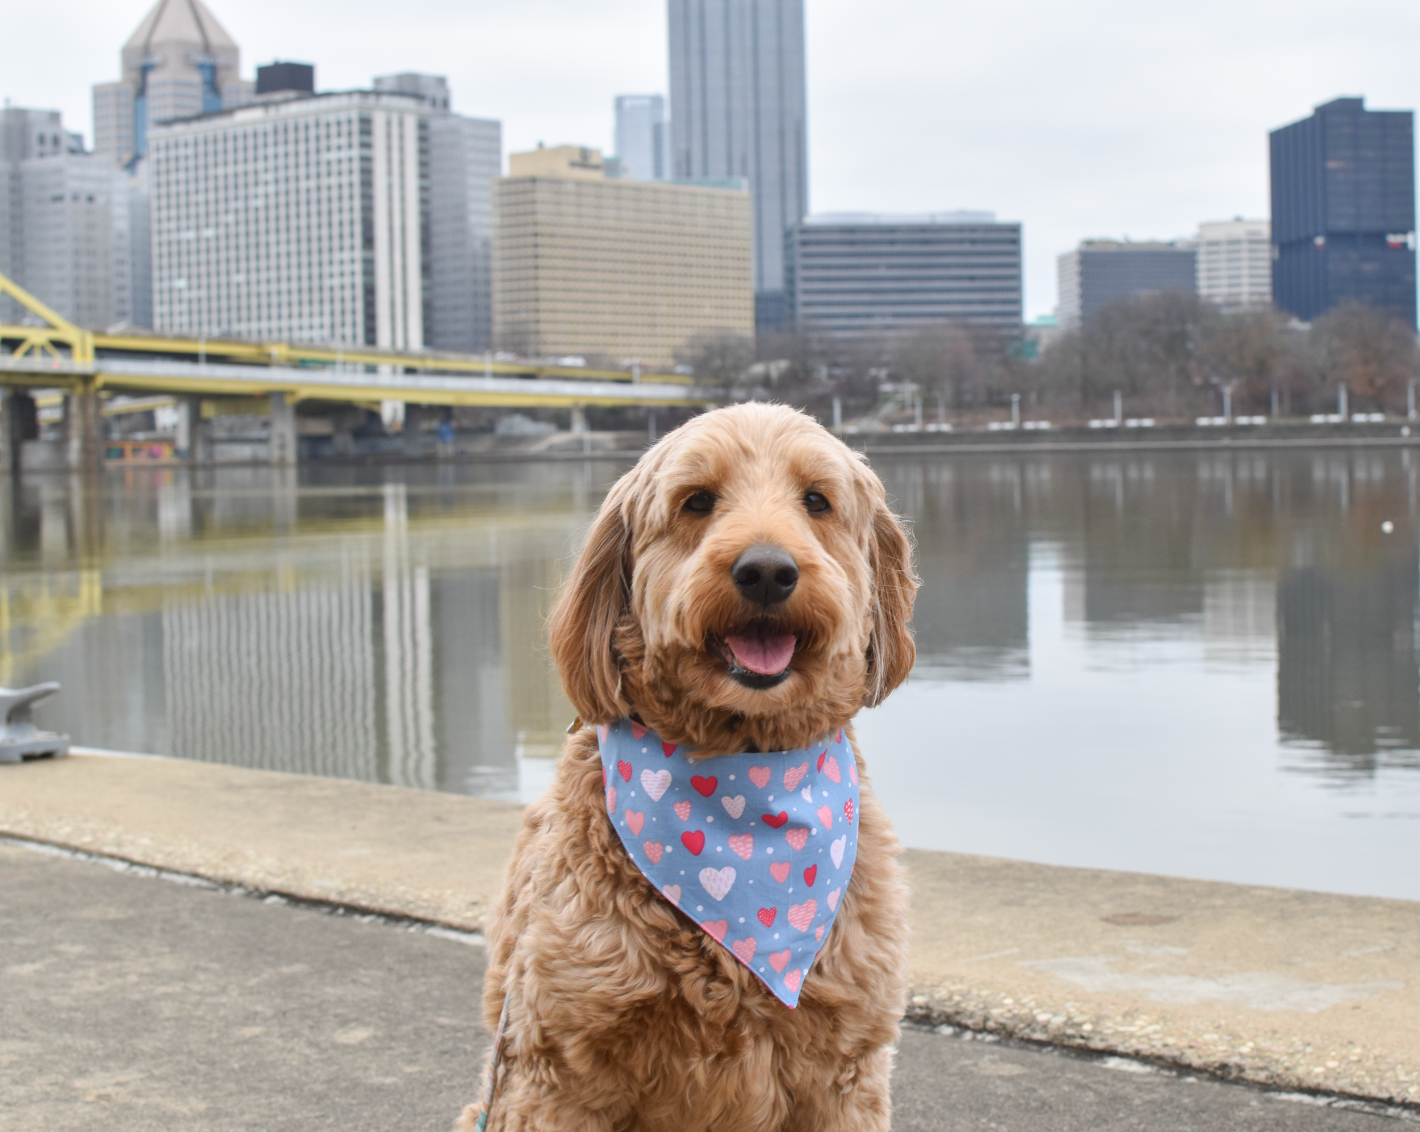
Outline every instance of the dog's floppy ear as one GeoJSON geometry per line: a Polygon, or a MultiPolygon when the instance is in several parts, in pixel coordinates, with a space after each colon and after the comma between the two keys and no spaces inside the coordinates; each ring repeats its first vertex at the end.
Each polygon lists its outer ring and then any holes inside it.
{"type": "Polygon", "coordinates": [[[629,603],[631,582],[630,529],[626,513],[633,475],[629,474],[618,481],[604,501],[577,560],[563,586],[549,616],[549,640],[552,657],[567,695],[584,723],[612,723],[622,718],[631,710],[622,697],[620,665],[611,643],[615,629],[629,603]]]}
{"type": "Polygon", "coordinates": [[[868,668],[864,704],[875,707],[908,677],[915,660],[915,646],[909,626],[915,594],[918,586],[912,563],[912,544],[902,523],[886,505],[881,487],[877,486],[872,504],[872,526],[869,542],[869,554],[873,577],[872,624],[867,652],[868,668]]]}

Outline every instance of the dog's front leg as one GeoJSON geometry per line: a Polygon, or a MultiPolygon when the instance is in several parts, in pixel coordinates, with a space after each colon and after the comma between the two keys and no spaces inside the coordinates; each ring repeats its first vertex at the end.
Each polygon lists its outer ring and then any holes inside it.
{"type": "Polygon", "coordinates": [[[788,1118],[783,1127],[785,1132],[889,1132],[891,1121],[890,1078],[893,1054],[892,1048],[883,1047],[849,1063],[834,1077],[813,1074],[796,1083],[793,1089],[793,1104],[788,1118]]]}
{"type": "MultiPolygon", "coordinates": [[[[522,1065],[505,1063],[500,1075],[498,1090],[494,1098],[486,1132],[616,1132],[617,1125],[609,1114],[590,1111],[564,1088],[560,1088],[550,1072],[524,1072],[522,1065]]],[[[475,1104],[466,1108],[454,1132],[476,1132],[483,1105],[475,1104]]]]}

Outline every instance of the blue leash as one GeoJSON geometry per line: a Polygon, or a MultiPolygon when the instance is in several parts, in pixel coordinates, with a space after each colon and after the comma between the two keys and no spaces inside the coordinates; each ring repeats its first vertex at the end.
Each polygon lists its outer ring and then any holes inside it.
{"type": "Polygon", "coordinates": [[[495,1093],[498,1072],[502,1056],[509,1009],[509,1000],[506,994],[495,1036],[488,1079],[482,1100],[482,1110],[475,1127],[476,1132],[485,1132],[490,1116],[495,1093]]]}

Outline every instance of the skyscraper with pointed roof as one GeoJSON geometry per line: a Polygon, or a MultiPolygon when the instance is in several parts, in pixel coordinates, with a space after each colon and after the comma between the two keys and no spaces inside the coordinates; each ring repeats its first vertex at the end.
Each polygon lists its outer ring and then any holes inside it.
{"type": "Polygon", "coordinates": [[[96,154],[121,166],[130,166],[147,151],[149,125],[242,105],[252,100],[253,84],[240,78],[240,49],[200,0],[158,0],[122,49],[122,79],[94,86],[94,147],[96,154]]]}

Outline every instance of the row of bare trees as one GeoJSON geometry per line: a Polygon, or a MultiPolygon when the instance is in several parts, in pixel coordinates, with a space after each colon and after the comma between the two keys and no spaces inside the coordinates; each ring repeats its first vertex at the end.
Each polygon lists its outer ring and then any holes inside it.
{"type": "Polygon", "coordinates": [[[1342,386],[1353,411],[1405,412],[1410,384],[1420,378],[1420,356],[1413,327],[1361,303],[1342,304],[1305,327],[1272,308],[1226,313],[1190,292],[1161,292],[1115,303],[1095,313],[1081,327],[1057,333],[1044,343],[1014,330],[968,324],[938,324],[879,338],[841,339],[805,330],[751,338],[714,334],[690,342],[680,359],[699,375],[735,387],[742,396],[791,401],[826,419],[836,397],[846,418],[867,413],[880,403],[882,387],[914,386],[927,406],[944,405],[955,417],[997,414],[1018,393],[1032,414],[1066,422],[1110,414],[1116,390],[1124,397],[1129,414],[1175,420],[1222,413],[1223,389],[1230,391],[1232,412],[1294,416],[1334,410],[1342,386]]]}

